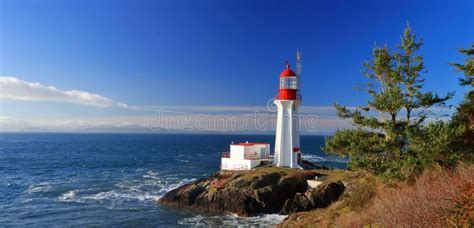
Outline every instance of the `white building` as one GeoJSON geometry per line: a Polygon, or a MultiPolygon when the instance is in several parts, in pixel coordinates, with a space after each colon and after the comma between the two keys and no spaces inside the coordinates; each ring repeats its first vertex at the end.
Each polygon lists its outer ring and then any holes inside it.
{"type": "Polygon", "coordinates": [[[270,144],[266,143],[253,143],[245,142],[247,143],[230,144],[230,152],[224,152],[221,159],[221,170],[248,170],[252,169],[261,164],[262,161],[271,161],[270,154],[270,144]]]}

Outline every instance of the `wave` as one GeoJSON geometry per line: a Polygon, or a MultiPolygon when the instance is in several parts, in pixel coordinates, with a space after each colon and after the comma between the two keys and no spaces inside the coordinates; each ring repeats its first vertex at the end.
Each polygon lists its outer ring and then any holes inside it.
{"type": "Polygon", "coordinates": [[[70,190],[72,191],[67,191],[67,192],[58,197],[59,201],[64,202],[72,202],[77,200],[76,197],[76,193],[79,191],[77,190],[70,190]]]}
{"type": "Polygon", "coordinates": [[[187,159],[186,158],[190,157],[182,154],[180,154],[176,156],[174,160],[178,162],[185,163],[189,163],[190,161],[191,160],[187,159]]]}
{"type": "Polygon", "coordinates": [[[41,182],[41,183],[30,185],[27,190],[30,193],[34,193],[47,192],[51,190],[52,188],[52,187],[49,182],[41,182]]]}
{"type": "Polygon", "coordinates": [[[347,160],[349,159],[335,156],[320,156],[312,154],[303,154],[303,158],[309,161],[316,162],[333,162],[346,164],[349,161],[347,160]]]}
{"type": "Polygon", "coordinates": [[[151,200],[155,201],[159,199],[159,196],[150,194],[151,193],[145,192],[124,192],[113,190],[105,192],[100,192],[96,194],[81,197],[84,199],[88,200],[105,201],[105,200],[117,202],[118,201],[124,201],[137,200],[142,202],[146,200],[151,200]]]}
{"type": "Polygon", "coordinates": [[[175,162],[176,161],[183,163],[188,163],[190,160],[183,159],[175,158],[175,162]]]}
{"type": "Polygon", "coordinates": [[[161,177],[159,174],[149,170],[146,174],[142,175],[142,179],[134,180],[128,180],[117,183],[110,190],[110,188],[104,191],[98,191],[92,188],[71,190],[64,193],[58,197],[58,200],[62,202],[80,202],[78,203],[99,201],[103,203],[109,202],[112,203],[132,201],[145,202],[155,202],[168,192],[180,186],[195,180],[194,178],[187,178],[179,179],[175,177],[161,177]]]}
{"type": "Polygon", "coordinates": [[[21,201],[22,204],[26,204],[31,202],[34,200],[32,198],[28,198],[21,201]]]}
{"type": "Polygon", "coordinates": [[[196,227],[223,226],[229,226],[233,227],[238,226],[252,227],[257,226],[265,226],[263,227],[272,226],[280,223],[287,217],[286,215],[272,214],[266,214],[258,216],[248,217],[240,217],[236,215],[228,214],[229,215],[212,216],[208,216],[198,215],[193,217],[181,219],[178,223],[180,225],[196,227]]]}
{"type": "Polygon", "coordinates": [[[158,179],[156,180],[160,179],[158,175],[158,173],[156,173],[150,170],[151,171],[147,171],[145,175],[142,175],[143,178],[145,178],[158,179]]]}

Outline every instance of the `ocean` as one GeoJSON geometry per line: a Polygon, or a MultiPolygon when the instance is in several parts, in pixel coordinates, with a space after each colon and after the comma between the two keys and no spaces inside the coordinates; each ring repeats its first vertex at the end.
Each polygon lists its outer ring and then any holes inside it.
{"type": "MultiPolygon", "coordinates": [[[[207,176],[219,170],[221,152],[228,151],[230,142],[258,141],[271,143],[273,148],[274,136],[268,135],[179,135],[147,134],[86,134],[52,133],[1,133],[0,141],[0,226],[26,227],[76,227],[93,226],[134,227],[205,226],[240,225],[267,226],[281,222],[286,217],[279,215],[263,215],[247,218],[242,218],[232,215],[203,214],[195,211],[163,207],[155,202],[165,193],[184,184],[207,176]]],[[[319,150],[324,143],[324,136],[301,136],[301,147],[306,159],[328,166],[345,169],[347,160],[327,155],[319,150]]]]}

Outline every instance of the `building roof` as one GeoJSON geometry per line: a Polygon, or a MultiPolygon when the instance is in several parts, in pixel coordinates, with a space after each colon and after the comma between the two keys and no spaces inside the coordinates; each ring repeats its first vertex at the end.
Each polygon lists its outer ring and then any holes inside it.
{"type": "Polygon", "coordinates": [[[280,73],[280,77],[295,77],[296,75],[296,73],[290,69],[290,65],[288,62],[286,65],[286,69],[285,69],[280,73]]]}
{"type": "Polygon", "coordinates": [[[231,144],[233,146],[247,146],[262,145],[267,145],[270,143],[260,142],[247,142],[243,143],[231,144]]]}

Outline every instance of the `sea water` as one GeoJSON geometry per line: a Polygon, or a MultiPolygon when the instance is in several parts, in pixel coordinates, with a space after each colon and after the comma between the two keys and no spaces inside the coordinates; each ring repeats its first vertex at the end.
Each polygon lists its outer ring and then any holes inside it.
{"type": "MultiPolygon", "coordinates": [[[[211,226],[269,226],[280,222],[286,217],[279,215],[263,215],[246,218],[242,218],[232,215],[203,214],[195,211],[165,207],[157,204],[157,200],[167,192],[182,185],[207,176],[219,170],[221,152],[228,151],[230,142],[258,141],[271,143],[273,148],[274,137],[270,135],[175,135],[153,134],[101,134],[37,133],[26,134],[2,133],[0,137],[0,226],[67,227],[100,226],[126,227],[211,226]]],[[[346,167],[346,160],[325,154],[319,149],[324,143],[324,136],[301,136],[301,147],[306,159],[328,166],[342,168],[346,167]]]]}

